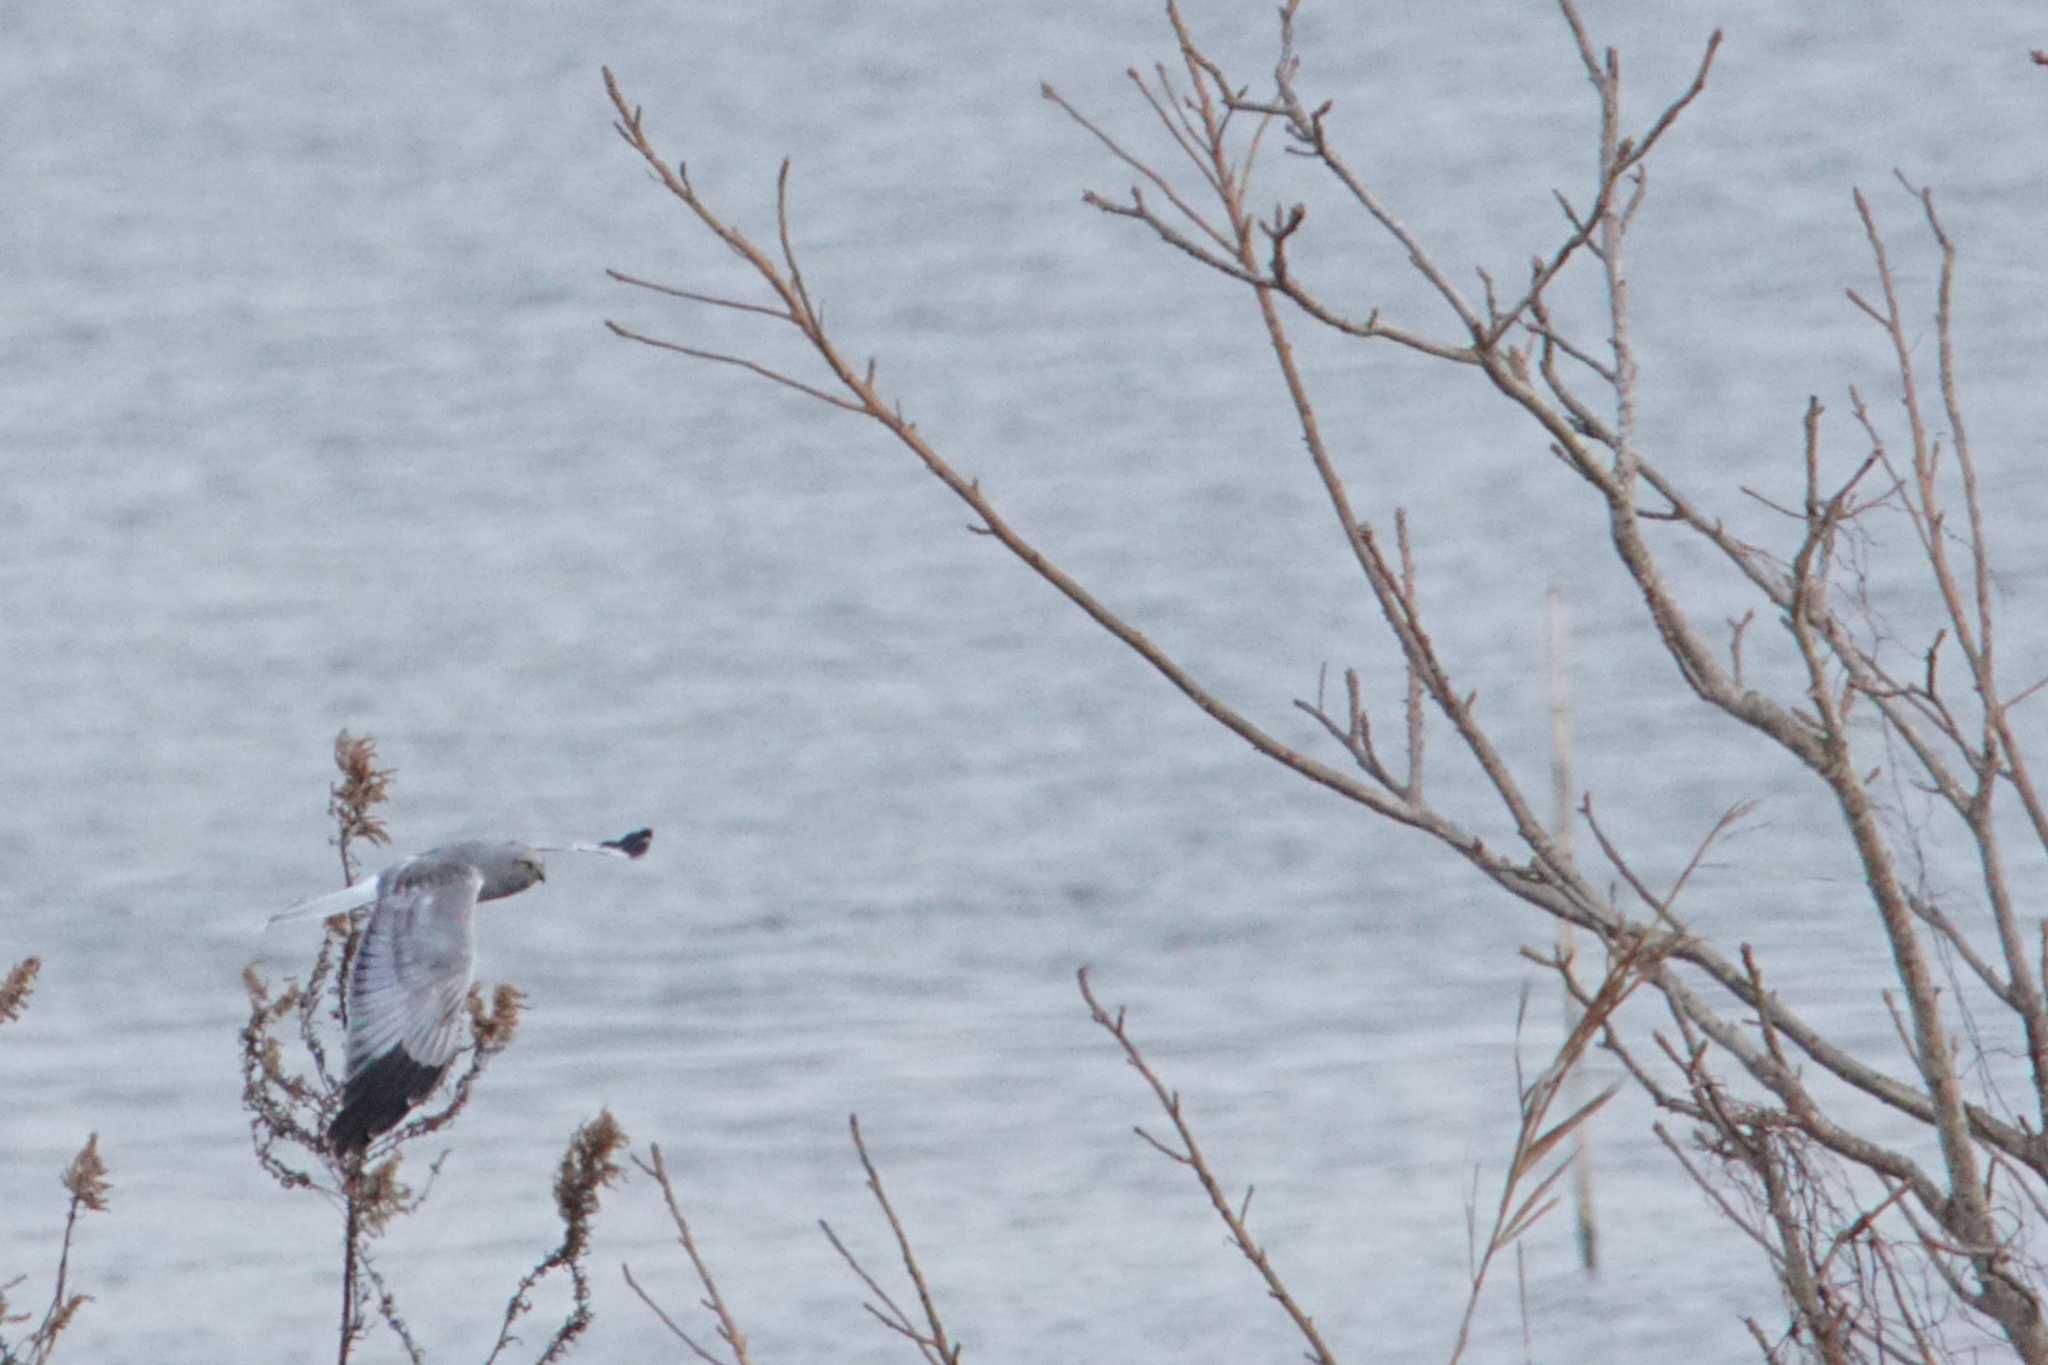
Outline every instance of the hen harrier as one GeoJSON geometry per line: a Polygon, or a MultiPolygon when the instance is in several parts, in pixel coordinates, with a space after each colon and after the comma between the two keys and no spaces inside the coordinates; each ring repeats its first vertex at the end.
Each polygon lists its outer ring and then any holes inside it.
{"type": "Polygon", "coordinates": [[[515,842],[471,841],[448,845],[404,860],[343,890],[308,901],[272,920],[327,916],[374,904],[353,966],[348,993],[347,1066],[343,1106],[328,1128],[328,1142],[338,1154],[359,1153],[435,1089],[460,1049],[461,1025],[473,975],[474,910],[478,902],[514,895],[546,877],[541,853],[574,851],[638,859],[651,844],[652,830],[643,829],[597,844],[531,846],[515,842]]]}

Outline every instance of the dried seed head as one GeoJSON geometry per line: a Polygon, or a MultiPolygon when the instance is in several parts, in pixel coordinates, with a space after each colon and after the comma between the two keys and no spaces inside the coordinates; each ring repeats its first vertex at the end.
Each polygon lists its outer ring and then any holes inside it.
{"type": "Polygon", "coordinates": [[[76,1202],[95,1212],[105,1212],[107,1208],[106,1197],[111,1187],[106,1180],[107,1168],[97,1149],[97,1134],[93,1132],[60,1178],[61,1182],[76,1202]]]}
{"type": "Polygon", "coordinates": [[[600,1191],[624,1175],[615,1158],[629,1138],[608,1109],[577,1129],[562,1160],[555,1185],[555,1197],[565,1229],[564,1248],[572,1258],[581,1255],[588,1242],[590,1221],[598,1211],[600,1191]]]}
{"type": "Polygon", "coordinates": [[[376,767],[376,744],[373,738],[353,736],[345,729],[336,736],[334,755],[336,765],[343,779],[330,787],[329,815],[336,820],[341,839],[345,841],[358,839],[377,844],[387,844],[389,838],[382,821],[372,812],[389,799],[389,782],[395,771],[376,767]]]}
{"type": "Polygon", "coordinates": [[[356,1200],[359,1223],[365,1235],[371,1237],[379,1236],[392,1218],[408,1210],[412,1191],[398,1179],[401,1156],[394,1154],[383,1162],[363,1170],[354,1179],[351,1191],[356,1200]]]}
{"type": "Polygon", "coordinates": [[[485,1008],[481,987],[472,985],[468,999],[472,1036],[480,1051],[499,1052],[511,1042],[516,1033],[525,996],[513,985],[502,983],[495,988],[489,1009],[485,1008]]]}
{"type": "Polygon", "coordinates": [[[14,965],[0,982],[0,1023],[13,1022],[25,1008],[41,965],[39,958],[31,956],[14,965]]]}

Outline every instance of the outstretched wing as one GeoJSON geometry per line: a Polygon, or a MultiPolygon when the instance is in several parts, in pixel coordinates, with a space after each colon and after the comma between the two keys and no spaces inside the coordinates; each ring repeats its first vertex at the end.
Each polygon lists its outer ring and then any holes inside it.
{"type": "Polygon", "coordinates": [[[330,1132],[342,1148],[359,1148],[401,1118],[407,1109],[430,1092],[459,1050],[462,1018],[473,972],[475,908],[483,877],[473,864],[421,856],[389,868],[379,880],[376,904],[351,972],[346,1101],[330,1132]]]}

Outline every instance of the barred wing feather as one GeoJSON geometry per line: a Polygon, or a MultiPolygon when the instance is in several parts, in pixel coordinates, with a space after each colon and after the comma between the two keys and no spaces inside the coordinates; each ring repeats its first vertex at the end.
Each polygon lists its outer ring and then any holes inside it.
{"type": "Polygon", "coordinates": [[[464,1008],[473,974],[474,912],[484,877],[473,864],[429,857],[410,859],[387,870],[379,880],[376,904],[352,970],[345,1103],[330,1129],[330,1138],[341,1150],[359,1150],[433,1090],[460,1048],[464,1008]]]}

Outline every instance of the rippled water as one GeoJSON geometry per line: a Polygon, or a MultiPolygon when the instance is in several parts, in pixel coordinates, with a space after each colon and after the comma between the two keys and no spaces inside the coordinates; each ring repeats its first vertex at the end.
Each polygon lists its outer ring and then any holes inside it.
{"type": "MultiPolygon", "coordinates": [[[[323,809],[333,731],[371,731],[399,771],[392,829],[405,850],[468,832],[661,833],[646,866],[560,866],[543,890],[487,912],[481,972],[529,990],[527,1026],[468,1115],[430,1206],[388,1239],[383,1262],[436,1359],[481,1356],[510,1283],[552,1236],[551,1168],[572,1126],[603,1104],[665,1150],[759,1360],[902,1359],[813,1225],[820,1215],[890,1268],[843,1126],[856,1109],[970,1359],[1280,1359],[1294,1344],[1185,1177],[1130,1136],[1150,1100],[1082,1013],[1071,974],[1086,961],[1174,1084],[1300,1297],[1352,1358],[1440,1356],[1461,1303],[1470,1167],[1488,1199],[1510,1125],[1518,944],[1549,933],[1436,852],[1253,758],[984,539],[943,491],[873,431],[730,370],[688,366],[608,338],[603,317],[726,346],[749,333],[606,282],[603,266],[709,287],[742,287],[610,134],[596,68],[609,62],[704,189],[753,230],[770,225],[774,164],[791,153],[799,241],[834,326],[1026,532],[1283,737],[1320,742],[1291,706],[1328,662],[1385,680],[1388,650],[1319,499],[1244,297],[1076,199],[1129,176],[1037,95],[1040,78],[1154,150],[1162,141],[1120,74],[1169,51],[1151,6],[308,6],[73,2],[0,9],[0,262],[0,753],[1,958],[44,956],[34,1008],[0,1037],[0,1276],[47,1273],[62,1212],[53,1172],[95,1128],[114,1171],[114,1210],[81,1233],[75,1360],[308,1359],[332,1347],[334,1217],[269,1185],[250,1161],[234,1066],[242,964],[297,970],[304,939],[259,934],[263,914],[333,882],[323,809]]],[[[1672,467],[1762,536],[1773,528],[1737,486],[1791,490],[1800,406],[1822,392],[1847,458],[1846,383],[1886,393],[1882,350],[1839,293],[1869,279],[1848,189],[1869,189],[1920,291],[1930,263],[1891,168],[1935,185],[1964,249],[1963,367],[2004,551],[2013,677],[2048,655],[2026,607],[2041,580],[2042,100],[2037,14],[2020,4],[1809,12],[1753,2],[1657,10],[1589,5],[1595,32],[1625,48],[1639,113],[1683,82],[1712,23],[1730,35],[1711,90],[1658,166],[1635,257],[1649,435],[1672,467]]],[[[1696,910],[1716,930],[1776,949],[1780,982],[1851,1039],[1890,1045],[1852,869],[1765,751],[1692,715],[1608,560],[1595,515],[1530,436],[1457,375],[1306,335],[1303,353],[1364,513],[1412,510],[1436,640],[1541,789],[1543,586],[1574,583],[1583,779],[1647,866],[1670,871],[1732,800],[1764,797],[1764,824],[1710,867],[1696,910]]],[[[1331,94],[1354,159],[1444,257],[1510,274],[1557,231],[1548,188],[1586,182],[1592,105],[1560,22],[1540,5],[1487,3],[1438,21],[1428,7],[1313,5],[1303,22],[1307,88],[1331,94]]],[[[1581,1280],[1561,1220],[1530,1242],[1529,1297],[1538,1359],[1744,1354],[1739,1314],[1777,1311],[1751,1257],[1670,1170],[1630,1095],[1598,1139],[1609,1274],[1581,1280]]],[[[682,1311],[694,1297],[644,1182],[610,1195],[599,1237],[597,1359],[645,1359],[665,1338],[615,1276],[628,1258],[682,1311]]],[[[1326,196],[1312,218],[1331,295],[1441,326],[1390,254],[1326,196]]],[[[1270,67],[1269,7],[1208,5],[1194,20],[1247,80],[1270,67]]],[[[1482,1317],[1489,1359],[1521,1351],[1511,1284],[1482,1317]]],[[[1693,598],[1711,623],[1740,599],[1709,575],[1693,598]]],[[[1438,742],[1445,799],[1467,781],[1438,742]]]]}

